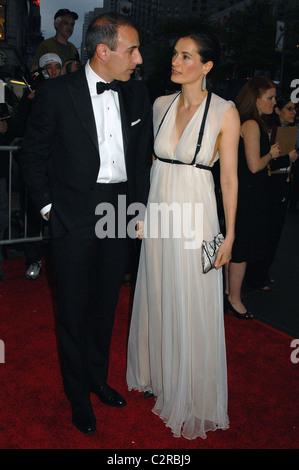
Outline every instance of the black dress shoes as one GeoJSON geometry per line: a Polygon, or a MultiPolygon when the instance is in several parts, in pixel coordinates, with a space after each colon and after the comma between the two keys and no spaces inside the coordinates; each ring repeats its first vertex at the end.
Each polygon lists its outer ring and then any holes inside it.
{"type": "Polygon", "coordinates": [[[235,314],[236,318],[246,320],[252,320],[254,317],[254,315],[250,312],[247,310],[245,313],[241,313],[236,310],[232,305],[227,296],[225,296],[224,299],[224,309],[225,313],[229,310],[235,314]]]}
{"type": "Polygon", "coordinates": [[[120,407],[126,406],[126,400],[116,391],[109,386],[110,385],[105,384],[100,386],[93,387],[91,391],[105,404],[109,406],[120,407]]]}
{"type": "Polygon", "coordinates": [[[72,422],[74,426],[84,434],[93,434],[96,430],[96,420],[91,407],[90,409],[83,406],[77,405],[72,405],[72,422]]]}

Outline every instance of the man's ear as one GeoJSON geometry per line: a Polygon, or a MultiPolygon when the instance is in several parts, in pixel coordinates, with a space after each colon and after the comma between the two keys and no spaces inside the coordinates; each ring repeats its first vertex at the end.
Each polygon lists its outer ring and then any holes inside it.
{"type": "Polygon", "coordinates": [[[102,62],[106,62],[109,59],[111,50],[107,47],[107,45],[103,43],[99,43],[96,48],[96,53],[98,57],[102,62]]]}

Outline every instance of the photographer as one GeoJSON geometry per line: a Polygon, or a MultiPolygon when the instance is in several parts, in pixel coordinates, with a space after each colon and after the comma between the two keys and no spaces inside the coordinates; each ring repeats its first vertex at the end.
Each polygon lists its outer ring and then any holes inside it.
{"type": "MultiPolygon", "coordinates": [[[[8,160],[6,154],[0,151],[0,240],[4,239],[4,233],[7,228],[8,224],[8,203],[7,186],[8,164],[8,160]]],[[[7,130],[7,124],[6,120],[0,120],[0,145],[7,145],[5,137],[7,130]]],[[[2,245],[0,245],[0,281],[5,279],[5,275],[3,269],[3,258],[2,245]]]]}
{"type": "Polygon", "coordinates": [[[73,33],[75,25],[75,22],[78,18],[78,14],[67,9],[59,9],[54,16],[54,27],[56,31],[55,36],[45,40],[40,43],[36,51],[31,68],[31,72],[36,70],[38,68],[39,60],[45,53],[54,53],[61,57],[63,65],[69,60],[79,60],[79,54],[77,48],[69,40],[73,33]]]}
{"type": "Polygon", "coordinates": [[[57,54],[51,53],[47,53],[42,56],[39,60],[39,69],[32,73],[28,80],[28,81],[23,77],[27,85],[27,89],[24,93],[20,101],[18,109],[18,113],[15,131],[15,136],[21,138],[24,136],[27,120],[30,112],[32,101],[35,95],[35,91],[39,84],[45,80],[49,79],[54,78],[61,75],[62,69],[62,63],[61,59],[57,54]]]}
{"type": "Polygon", "coordinates": [[[49,78],[56,78],[56,77],[61,75],[62,71],[62,61],[60,57],[56,54],[52,53],[47,53],[42,56],[39,61],[39,65],[41,68],[46,70],[49,75],[49,78]]]}
{"type": "MultiPolygon", "coordinates": [[[[35,95],[35,91],[40,82],[60,76],[62,69],[62,62],[58,54],[48,53],[42,56],[39,60],[39,69],[32,74],[28,84],[28,88],[22,97],[20,101],[15,131],[15,136],[22,139],[24,135],[29,114],[30,114],[32,103],[35,95]]],[[[42,241],[35,241],[24,243],[24,250],[26,258],[26,279],[31,280],[36,280],[40,275],[42,267],[41,255],[42,255],[42,241]]],[[[27,235],[30,237],[38,236],[41,228],[40,215],[36,211],[30,199],[28,199],[27,211],[28,223],[28,230],[27,235]]],[[[25,196],[25,186],[21,198],[21,205],[24,206],[25,196]]]]}
{"type": "MultiPolygon", "coordinates": [[[[7,86],[4,86],[4,82],[1,80],[0,86],[3,87],[4,102],[0,102],[0,146],[8,146],[13,138],[12,130],[15,116],[14,112],[17,107],[18,103],[17,97],[15,95],[7,86]]],[[[9,216],[8,187],[9,165],[9,153],[6,151],[0,151],[0,240],[3,240],[6,230],[8,226],[9,216]]],[[[0,244],[0,282],[6,278],[3,270],[3,248],[0,244]]]]}

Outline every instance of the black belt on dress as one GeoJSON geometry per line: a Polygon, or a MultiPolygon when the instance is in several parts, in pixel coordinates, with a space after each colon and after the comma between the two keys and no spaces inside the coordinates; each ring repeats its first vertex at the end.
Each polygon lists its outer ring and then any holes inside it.
{"type": "Polygon", "coordinates": [[[179,164],[192,166],[198,168],[204,169],[207,170],[212,171],[212,167],[200,164],[192,164],[183,162],[178,160],[170,159],[164,159],[159,157],[155,155],[155,158],[161,161],[172,164],[179,164]]]}

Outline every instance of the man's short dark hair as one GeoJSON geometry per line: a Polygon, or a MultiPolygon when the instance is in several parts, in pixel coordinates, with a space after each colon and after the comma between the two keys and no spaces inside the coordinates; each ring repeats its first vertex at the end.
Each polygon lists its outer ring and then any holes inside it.
{"type": "Polygon", "coordinates": [[[98,44],[102,43],[106,44],[109,49],[113,51],[117,50],[118,41],[118,30],[120,26],[128,26],[135,27],[128,17],[117,13],[107,13],[98,16],[92,21],[88,28],[86,35],[85,41],[87,56],[90,60],[94,55],[98,44]]]}

